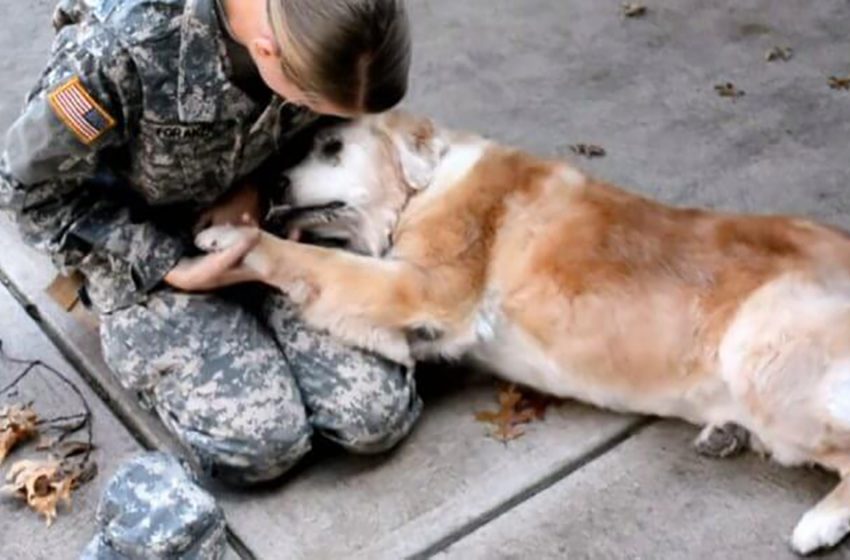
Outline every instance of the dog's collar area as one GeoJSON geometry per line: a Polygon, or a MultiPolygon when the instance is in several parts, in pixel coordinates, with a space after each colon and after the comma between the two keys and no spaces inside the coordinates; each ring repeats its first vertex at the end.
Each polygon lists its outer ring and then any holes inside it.
{"type": "MultiPolygon", "coordinates": [[[[439,148],[436,159],[434,163],[434,169],[435,171],[442,163],[451,150],[451,143],[447,141],[440,135],[435,137],[435,141],[438,141],[439,148]]],[[[418,189],[419,192],[429,189],[434,182],[434,178],[433,174],[429,181],[422,187],[418,189]]]]}
{"type": "Polygon", "coordinates": [[[283,204],[271,206],[266,214],[265,219],[277,221],[293,219],[303,214],[317,212],[338,210],[345,207],[345,203],[341,201],[334,201],[321,205],[296,206],[288,204],[283,204]]]}
{"type": "Polygon", "coordinates": [[[296,206],[288,204],[271,205],[264,218],[265,226],[271,231],[278,232],[307,223],[313,224],[331,222],[338,214],[346,208],[346,204],[341,201],[333,201],[327,204],[319,205],[296,206]]]}

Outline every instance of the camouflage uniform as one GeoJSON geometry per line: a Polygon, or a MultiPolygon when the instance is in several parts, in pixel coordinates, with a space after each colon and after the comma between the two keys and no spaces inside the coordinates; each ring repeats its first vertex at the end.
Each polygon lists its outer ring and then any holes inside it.
{"type": "Polygon", "coordinates": [[[13,210],[21,231],[32,244],[50,253],[61,268],[81,270],[86,279],[84,295],[100,316],[104,356],[125,387],[136,392],[196,454],[209,473],[239,484],[276,478],[309,450],[313,429],[358,453],[386,450],[408,433],[422,408],[410,372],[374,356],[343,347],[324,334],[306,330],[281,294],[265,295],[258,304],[249,286],[210,295],[178,293],[163,286],[162,278],[191,247],[189,230],[196,214],[245,178],[270,185],[277,174],[268,161],[311,116],[272,96],[218,21],[213,0],[63,0],[55,19],[60,26],[46,71],[28,97],[24,113],[11,127],[0,163],[0,206],[13,210]],[[77,108],[59,105],[62,91],[76,93],[77,108]]]}
{"type": "Polygon", "coordinates": [[[96,516],[97,532],[81,555],[80,560],[131,560],[179,558],[185,560],[214,560],[223,558],[226,544],[226,529],[224,515],[212,496],[194,483],[175,458],[161,453],[147,453],[134,458],[120,467],[109,481],[100,500],[96,516]]]}

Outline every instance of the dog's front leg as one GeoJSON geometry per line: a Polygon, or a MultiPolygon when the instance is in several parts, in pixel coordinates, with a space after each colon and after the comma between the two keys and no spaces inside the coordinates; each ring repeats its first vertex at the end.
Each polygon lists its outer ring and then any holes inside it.
{"type": "MultiPolygon", "coordinates": [[[[419,271],[405,262],[379,259],[353,254],[345,251],[296,243],[263,233],[257,246],[245,257],[243,264],[257,272],[258,279],[283,291],[302,309],[303,318],[313,327],[326,330],[347,343],[378,353],[396,362],[413,365],[406,334],[407,328],[425,320],[426,277],[419,271]]],[[[223,250],[251,232],[250,228],[218,226],[200,233],[196,241],[198,246],[207,251],[223,250]]]]}

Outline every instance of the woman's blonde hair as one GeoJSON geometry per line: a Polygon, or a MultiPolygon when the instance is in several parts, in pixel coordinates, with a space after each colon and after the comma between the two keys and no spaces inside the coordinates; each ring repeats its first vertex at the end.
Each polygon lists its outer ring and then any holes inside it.
{"type": "Polygon", "coordinates": [[[281,57],[284,74],[308,95],[320,97],[350,111],[361,113],[381,112],[395,106],[406,94],[411,55],[411,46],[409,24],[402,0],[268,0],[270,24],[281,49],[281,57]]]}

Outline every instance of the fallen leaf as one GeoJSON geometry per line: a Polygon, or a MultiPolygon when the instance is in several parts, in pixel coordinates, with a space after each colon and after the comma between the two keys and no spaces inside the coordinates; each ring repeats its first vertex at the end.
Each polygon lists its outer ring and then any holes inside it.
{"type": "Polygon", "coordinates": [[[51,448],[59,442],[60,435],[42,435],[36,443],[35,449],[38,451],[42,451],[47,450],[51,448]]]}
{"type": "Polygon", "coordinates": [[[523,410],[530,410],[534,416],[533,420],[541,421],[545,419],[546,413],[549,407],[562,401],[554,397],[533,391],[525,391],[518,407],[523,410]]]}
{"type": "Polygon", "coordinates": [[[52,459],[59,460],[61,465],[62,471],[69,475],[74,482],[74,488],[87,482],[93,478],[97,472],[97,466],[95,462],[90,460],[90,453],[95,447],[87,442],[77,441],[63,441],[55,446],[51,451],[50,455],[52,459]]]}
{"type": "Polygon", "coordinates": [[[834,76],[830,76],[828,80],[829,88],[837,90],[850,90],[850,76],[842,77],[834,76]]]}
{"type": "Polygon", "coordinates": [[[44,516],[49,527],[57,515],[57,508],[60,498],[70,503],[69,486],[59,474],[59,463],[51,460],[45,461],[24,460],[13,463],[5,479],[10,483],[3,490],[25,500],[31,509],[44,516]]]}
{"type": "Polygon", "coordinates": [[[29,405],[17,405],[6,406],[0,409],[0,465],[3,462],[11,450],[17,445],[28,440],[33,437],[38,433],[37,423],[38,417],[29,405]]]}
{"type": "Polygon", "coordinates": [[[715,85],[714,90],[722,97],[733,98],[737,98],[743,96],[745,92],[736,88],[736,86],[730,82],[726,82],[726,83],[715,85]]]}
{"type": "Polygon", "coordinates": [[[97,463],[90,460],[83,463],[78,463],[66,469],[73,481],[72,489],[75,489],[90,481],[97,475],[98,471],[97,463]]]}
{"type": "Polygon", "coordinates": [[[60,433],[44,433],[46,428],[42,427],[42,434],[39,438],[36,444],[36,450],[41,451],[49,450],[62,456],[67,455],[68,445],[83,446],[81,453],[93,447],[87,443],[74,441],[68,442],[64,441],[64,438],[82,428],[88,421],[88,416],[85,414],[82,415],[52,419],[39,419],[38,424],[43,426],[47,426],[46,430],[60,433]]]}
{"type": "Polygon", "coordinates": [[[518,391],[515,385],[511,384],[502,387],[498,394],[499,409],[495,411],[480,411],[475,414],[476,421],[493,424],[490,436],[500,441],[505,442],[512,440],[524,435],[525,431],[522,425],[537,420],[542,420],[545,416],[546,409],[556,399],[533,393],[524,394],[518,391]]]}
{"type": "Polygon", "coordinates": [[[46,460],[21,460],[11,466],[6,477],[7,484],[1,490],[24,500],[30,508],[45,518],[48,527],[57,516],[57,508],[60,502],[71,508],[71,492],[93,477],[96,470],[95,462],[90,462],[68,466],[64,462],[52,457],[46,460]]]}
{"type": "Polygon", "coordinates": [[[580,144],[569,145],[570,150],[575,154],[589,158],[602,157],[606,155],[605,149],[598,145],[578,143],[580,144]]]}
{"type": "Polygon", "coordinates": [[[642,17],[647,13],[647,9],[645,5],[638,3],[624,3],[621,7],[622,14],[626,17],[633,18],[642,17]]]}
{"type": "Polygon", "coordinates": [[[793,56],[793,50],[789,47],[781,47],[775,46],[768,50],[765,55],[765,60],[769,62],[776,61],[786,61],[790,60],[793,56]]]}
{"type": "Polygon", "coordinates": [[[86,442],[73,440],[71,441],[64,441],[53,446],[52,452],[59,460],[63,460],[78,456],[89,452],[93,450],[94,446],[86,442]]]}

